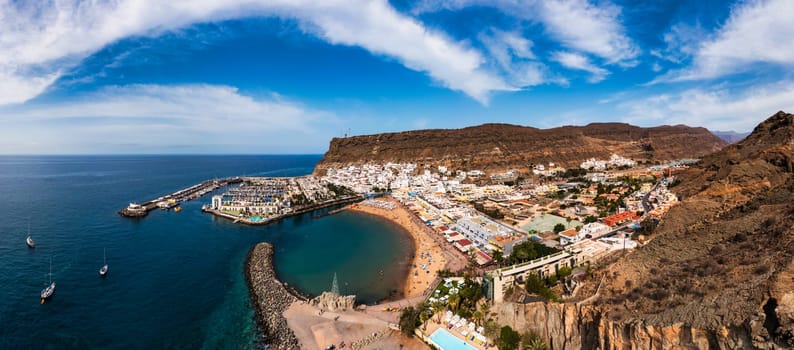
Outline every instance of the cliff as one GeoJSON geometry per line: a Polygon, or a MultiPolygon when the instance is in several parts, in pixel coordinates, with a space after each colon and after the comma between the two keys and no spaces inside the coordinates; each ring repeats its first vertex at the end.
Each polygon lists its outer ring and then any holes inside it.
{"type": "Polygon", "coordinates": [[[794,347],[794,115],[779,112],[762,123],[744,140],[706,157],[681,175],[682,184],[673,188],[683,200],[664,217],[647,244],[597,273],[605,278],[599,294],[590,304],[556,304],[502,305],[499,318],[512,325],[533,329],[548,338],[554,349],[600,348],[605,349],[741,349],[745,348],[780,349],[794,347]]]}
{"type": "Polygon", "coordinates": [[[512,167],[553,162],[569,167],[578,166],[580,162],[593,157],[606,160],[613,152],[640,161],[649,161],[697,158],[721,149],[726,143],[704,128],[696,128],[680,125],[643,128],[621,123],[595,123],[584,126],[567,126],[549,129],[542,129],[504,124],[488,124],[460,129],[423,130],[341,138],[333,138],[328,150],[314,172],[320,172],[324,169],[352,163],[379,162],[413,162],[425,164],[444,165],[451,167],[499,171],[512,167]]]}

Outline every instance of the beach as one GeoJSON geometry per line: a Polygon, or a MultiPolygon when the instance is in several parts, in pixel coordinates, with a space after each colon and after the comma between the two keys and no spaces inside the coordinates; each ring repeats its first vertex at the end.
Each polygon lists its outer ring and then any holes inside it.
{"type": "Polygon", "coordinates": [[[441,246],[431,237],[428,228],[418,223],[413,214],[391,197],[378,198],[377,203],[391,203],[393,208],[379,207],[367,204],[366,201],[350,206],[350,210],[366,213],[384,218],[398,225],[409,233],[414,243],[414,254],[404,286],[404,297],[409,298],[424,294],[437,277],[437,271],[444,269],[448,260],[441,246]]]}

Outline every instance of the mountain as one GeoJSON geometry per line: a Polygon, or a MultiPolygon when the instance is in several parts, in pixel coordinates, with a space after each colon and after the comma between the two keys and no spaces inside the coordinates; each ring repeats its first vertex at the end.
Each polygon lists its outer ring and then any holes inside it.
{"type": "Polygon", "coordinates": [[[734,131],[710,131],[715,135],[727,143],[731,144],[736,143],[742,140],[747,137],[751,133],[747,132],[743,133],[738,133],[734,131]]]}
{"type": "Polygon", "coordinates": [[[780,349],[794,347],[794,115],[778,112],[756,127],[746,139],[708,156],[680,175],[681,184],[672,188],[683,201],[666,214],[645,245],[595,272],[595,277],[583,291],[584,295],[596,295],[581,303],[506,305],[500,311],[513,326],[533,329],[551,342],[554,349],[600,348],[605,349],[645,348],[780,349]]]}
{"type": "Polygon", "coordinates": [[[460,129],[439,129],[336,138],[331,141],[328,151],[318,165],[315,171],[320,172],[324,169],[352,163],[375,162],[411,162],[436,165],[445,165],[454,169],[462,168],[499,171],[514,167],[553,162],[568,167],[576,167],[580,162],[593,157],[605,160],[613,153],[639,161],[657,161],[700,157],[720,149],[727,144],[704,128],[696,128],[680,125],[643,128],[621,123],[594,123],[584,126],[567,126],[549,129],[544,129],[504,124],[488,124],[460,129]]]}

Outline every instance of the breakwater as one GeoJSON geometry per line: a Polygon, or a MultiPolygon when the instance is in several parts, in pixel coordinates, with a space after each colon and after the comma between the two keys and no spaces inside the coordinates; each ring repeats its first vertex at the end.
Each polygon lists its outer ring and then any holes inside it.
{"type": "Polygon", "coordinates": [[[117,214],[127,217],[141,217],[146,216],[148,212],[157,208],[167,209],[175,206],[184,201],[195,199],[218,188],[241,182],[244,180],[240,177],[231,177],[231,178],[208,180],[200,183],[177,191],[173,193],[137,204],[132,203],[126,208],[120,210],[117,214]]]}
{"type": "Polygon", "coordinates": [[[254,306],[257,323],[266,336],[266,343],[273,349],[299,349],[300,345],[293,331],[288,327],[286,319],[283,317],[283,313],[297,298],[290,293],[281,282],[277,280],[272,264],[273,246],[268,243],[259,243],[250,251],[246,261],[246,279],[254,306]]]}

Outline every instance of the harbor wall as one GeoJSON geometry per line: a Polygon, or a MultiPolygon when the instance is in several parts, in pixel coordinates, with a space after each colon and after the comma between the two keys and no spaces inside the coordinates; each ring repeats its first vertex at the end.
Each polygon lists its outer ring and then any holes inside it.
{"type": "Polygon", "coordinates": [[[251,249],[246,260],[246,279],[254,307],[257,323],[266,337],[265,341],[271,349],[279,350],[296,349],[301,348],[298,340],[294,333],[289,327],[283,313],[297,298],[289,292],[281,282],[277,280],[272,261],[273,248],[271,244],[262,242],[258,244],[251,249]]]}

